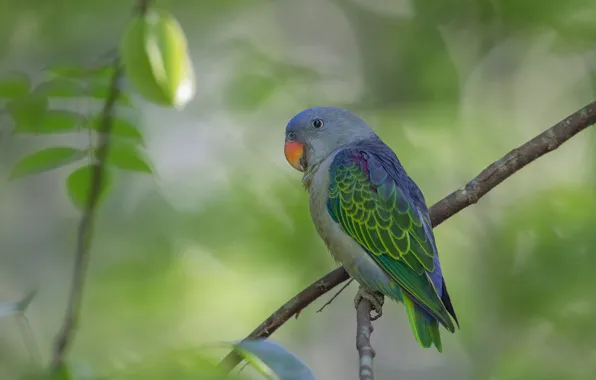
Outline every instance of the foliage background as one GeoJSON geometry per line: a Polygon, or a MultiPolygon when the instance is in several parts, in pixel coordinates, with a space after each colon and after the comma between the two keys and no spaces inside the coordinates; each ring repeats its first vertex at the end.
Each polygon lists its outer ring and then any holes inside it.
{"type": "MultiPolygon", "coordinates": [[[[135,98],[138,108],[129,116],[141,133],[155,175],[117,170],[113,189],[100,210],[80,327],[69,361],[74,371],[91,379],[132,368],[161,366],[162,373],[199,365],[193,358],[198,347],[242,338],[284,301],[335,266],[311,224],[299,174],[288,166],[282,155],[283,129],[289,118],[305,107],[322,104],[348,107],[364,117],[396,152],[431,204],[468,180],[494,160],[594,99],[596,6],[593,1],[483,0],[307,0],[298,2],[254,0],[190,1],[158,1],[177,16],[187,34],[197,75],[198,95],[183,112],[158,108],[135,98]]],[[[588,130],[506,181],[475,206],[465,210],[436,230],[444,271],[462,328],[453,336],[443,332],[444,354],[418,349],[401,306],[387,306],[383,318],[374,326],[375,370],[379,378],[440,379],[591,379],[596,371],[596,305],[592,299],[596,214],[594,130],[588,130]]],[[[86,146],[88,134],[24,136],[8,134],[15,122],[4,112],[0,121],[0,172],[3,183],[0,198],[0,300],[17,300],[33,287],[40,289],[27,314],[44,362],[49,359],[50,347],[64,310],[72,265],[78,211],[72,206],[64,185],[67,176],[79,163],[22,180],[6,182],[11,167],[23,156],[47,145],[86,146]]],[[[26,1],[0,0],[0,74],[16,70],[35,76],[49,64],[90,65],[115,46],[134,4],[128,1],[26,1]]],[[[273,336],[306,361],[320,379],[353,378],[356,372],[355,321],[352,299],[357,286],[353,285],[322,313],[314,312],[326,299],[320,300],[273,336]]],[[[14,318],[0,319],[0,379],[18,379],[35,370],[14,318]]],[[[225,351],[209,350],[215,359],[225,351]]]]}

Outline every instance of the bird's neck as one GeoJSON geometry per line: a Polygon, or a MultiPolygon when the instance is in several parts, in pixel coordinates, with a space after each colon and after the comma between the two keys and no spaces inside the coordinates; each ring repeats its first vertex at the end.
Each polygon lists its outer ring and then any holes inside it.
{"type": "Polygon", "coordinates": [[[315,177],[320,170],[327,171],[333,159],[339,151],[346,147],[340,147],[332,152],[326,157],[324,159],[313,164],[309,164],[306,169],[303,176],[302,183],[306,190],[310,192],[311,186],[315,177]]]}
{"type": "Polygon", "coordinates": [[[318,164],[309,165],[305,171],[302,180],[303,185],[307,191],[310,191],[310,187],[313,179],[320,165],[320,164],[316,163],[318,164]]]}

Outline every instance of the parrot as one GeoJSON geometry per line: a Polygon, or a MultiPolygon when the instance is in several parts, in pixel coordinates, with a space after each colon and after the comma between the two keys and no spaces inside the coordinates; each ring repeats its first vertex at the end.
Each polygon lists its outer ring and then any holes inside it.
{"type": "Polygon", "coordinates": [[[310,213],[316,230],[333,257],[359,285],[354,304],[356,308],[362,300],[367,299],[376,313],[375,319],[381,316],[385,296],[404,305],[415,339],[424,349],[433,346],[442,353],[439,323],[452,334],[459,325],[443,276],[429,213],[424,196],[418,186],[408,175],[392,149],[386,145],[364,120],[347,110],[335,107],[319,106],[304,110],[292,117],[285,128],[284,157],[293,168],[303,173],[302,183],[309,194],[310,213]]]}

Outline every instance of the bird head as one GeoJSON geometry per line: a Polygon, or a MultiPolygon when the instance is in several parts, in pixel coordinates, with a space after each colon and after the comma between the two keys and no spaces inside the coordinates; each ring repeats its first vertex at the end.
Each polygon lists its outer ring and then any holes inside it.
{"type": "Polygon", "coordinates": [[[314,107],[302,111],[293,117],[286,126],[284,152],[287,160],[291,166],[300,171],[305,171],[310,166],[317,165],[335,151],[347,145],[373,137],[375,133],[363,120],[345,109],[333,107],[314,107]]]}

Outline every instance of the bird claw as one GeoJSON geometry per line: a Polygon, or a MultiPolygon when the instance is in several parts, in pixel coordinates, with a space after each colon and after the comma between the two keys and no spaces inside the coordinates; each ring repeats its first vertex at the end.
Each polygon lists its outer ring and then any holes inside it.
{"type": "Polygon", "coordinates": [[[367,287],[360,286],[356,296],[354,300],[355,308],[357,308],[362,300],[367,300],[371,303],[373,311],[375,309],[376,314],[371,316],[371,321],[374,321],[382,316],[382,307],[384,303],[384,295],[381,293],[369,290],[367,287]]]}

